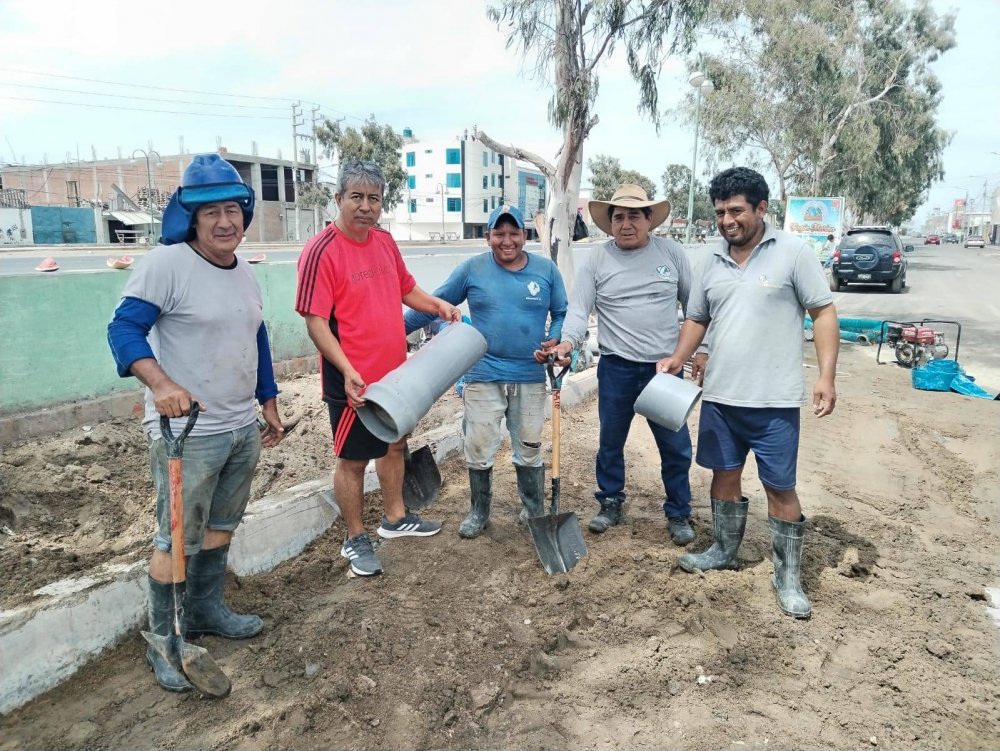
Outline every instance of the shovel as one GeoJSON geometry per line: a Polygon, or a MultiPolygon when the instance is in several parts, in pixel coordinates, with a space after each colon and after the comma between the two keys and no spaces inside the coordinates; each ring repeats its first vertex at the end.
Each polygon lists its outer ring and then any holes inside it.
{"type": "Polygon", "coordinates": [[[417,511],[427,508],[437,500],[442,482],[441,475],[429,445],[425,445],[411,454],[407,441],[404,445],[403,501],[407,511],[417,511]]]}
{"type": "Polygon", "coordinates": [[[144,631],[140,634],[155,650],[177,670],[183,673],[190,683],[206,696],[220,698],[227,696],[231,690],[231,682],[204,648],[184,642],[180,625],[183,611],[182,595],[178,586],[186,581],[183,509],[182,468],[183,443],[197,420],[199,408],[197,403],[193,401],[188,420],[181,434],[174,438],[168,417],[160,417],[161,432],[166,445],[169,465],[171,553],[174,611],[174,633],[170,635],[159,635],[144,631]]]}
{"type": "Polygon", "coordinates": [[[554,368],[555,356],[550,354],[547,366],[552,396],[552,495],[549,515],[529,518],[527,522],[539,558],[547,574],[565,573],[574,567],[581,558],[587,555],[588,551],[575,513],[559,513],[560,489],[560,411],[562,379],[573,365],[566,366],[557,375],[554,368]]]}

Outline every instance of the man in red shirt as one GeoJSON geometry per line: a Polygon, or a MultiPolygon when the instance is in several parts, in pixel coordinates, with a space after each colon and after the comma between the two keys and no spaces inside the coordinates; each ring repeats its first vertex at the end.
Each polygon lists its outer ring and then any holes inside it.
{"type": "Polygon", "coordinates": [[[316,345],[322,358],[323,399],[328,403],[337,461],[334,473],[334,494],[348,530],[340,554],[349,560],[353,572],[364,577],[383,572],[363,523],[363,479],[368,461],[373,459],[383,494],[384,515],[378,533],[382,538],[435,535],[442,524],[421,519],[416,513],[407,513],[402,498],[404,439],[390,445],[373,436],[357,418],[356,409],[364,403],[363,390],[405,361],[407,348],[400,301],[415,310],[436,315],[447,321],[459,321],[462,315],[457,307],[421,290],[405,266],[392,235],[378,227],[385,186],[384,173],[374,161],[348,160],[342,164],[336,197],[339,213],[336,222],[309,240],[298,260],[298,286],[295,309],[305,318],[310,337],[316,345]]]}

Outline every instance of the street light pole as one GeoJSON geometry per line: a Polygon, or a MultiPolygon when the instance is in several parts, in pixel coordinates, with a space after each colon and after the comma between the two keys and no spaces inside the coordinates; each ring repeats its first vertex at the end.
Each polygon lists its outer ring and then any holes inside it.
{"type": "Polygon", "coordinates": [[[685,242],[689,243],[691,239],[691,232],[693,223],[695,175],[697,165],[698,143],[700,123],[700,106],[703,93],[707,95],[714,90],[714,84],[702,72],[694,72],[689,79],[689,84],[697,89],[696,100],[696,110],[695,133],[692,164],[689,188],[687,215],[687,223],[685,231],[685,242]]]}
{"type": "Polygon", "coordinates": [[[442,243],[446,245],[445,220],[445,188],[444,184],[439,182],[437,185],[441,196],[441,215],[442,237],[442,243]]]}
{"type": "Polygon", "coordinates": [[[150,157],[156,155],[158,167],[162,164],[162,158],[160,154],[152,149],[148,151],[138,148],[133,151],[132,156],[132,163],[134,163],[136,153],[140,153],[144,156],[146,164],[147,182],[147,206],[149,210],[150,218],[149,231],[151,241],[155,235],[155,218],[153,210],[151,180],[150,157]]]}

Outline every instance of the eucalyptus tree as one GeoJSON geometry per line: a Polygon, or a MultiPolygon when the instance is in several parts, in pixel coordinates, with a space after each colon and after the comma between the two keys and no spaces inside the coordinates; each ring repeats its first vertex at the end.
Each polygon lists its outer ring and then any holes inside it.
{"type": "Polygon", "coordinates": [[[635,170],[622,170],[619,159],[604,154],[600,154],[586,161],[591,174],[592,197],[597,200],[607,200],[612,197],[619,184],[630,183],[640,185],[646,192],[650,200],[656,197],[656,185],[651,179],[635,170]]]}
{"type": "Polygon", "coordinates": [[[581,179],[584,142],[598,121],[593,111],[598,95],[600,66],[617,51],[621,51],[639,91],[638,111],[657,122],[658,76],[664,59],[671,53],[689,50],[695,27],[707,7],[707,0],[502,0],[488,6],[488,15],[507,36],[507,46],[523,51],[533,75],[550,83],[552,93],[548,107],[549,121],[562,132],[562,145],[553,161],[516,146],[503,144],[477,128],[472,134],[488,147],[507,156],[530,162],[546,176],[548,184],[545,233],[551,258],[557,262],[569,290],[576,276],[569,250],[581,179]]]}

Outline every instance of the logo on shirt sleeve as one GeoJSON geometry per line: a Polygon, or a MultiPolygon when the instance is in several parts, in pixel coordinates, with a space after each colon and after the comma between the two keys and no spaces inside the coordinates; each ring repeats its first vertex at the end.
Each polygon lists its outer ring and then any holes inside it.
{"type": "Polygon", "coordinates": [[[538,283],[534,281],[530,281],[527,285],[527,289],[532,297],[537,297],[541,289],[538,283]]]}

